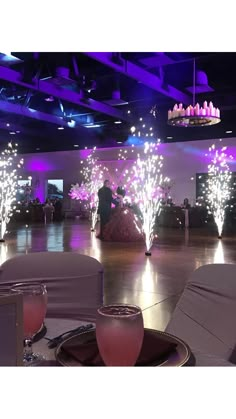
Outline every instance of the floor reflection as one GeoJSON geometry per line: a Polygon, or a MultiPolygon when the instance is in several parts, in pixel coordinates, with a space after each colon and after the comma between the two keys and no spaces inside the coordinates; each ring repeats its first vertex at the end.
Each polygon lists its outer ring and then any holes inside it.
{"type": "Polygon", "coordinates": [[[3,242],[4,243],[0,243],[0,262],[1,264],[5,262],[8,258],[8,244],[3,242]]]}
{"type": "Polygon", "coordinates": [[[2,263],[9,258],[21,253],[49,251],[62,251],[75,252],[88,255],[97,259],[102,263],[104,269],[105,303],[120,302],[128,302],[139,305],[145,310],[145,323],[147,327],[163,327],[170,317],[175,304],[183,290],[186,283],[194,270],[203,265],[213,263],[236,263],[235,237],[228,237],[221,240],[206,230],[193,229],[187,230],[170,228],[160,229],[159,234],[158,245],[153,247],[151,257],[146,257],[144,245],[140,243],[125,243],[103,242],[96,238],[95,233],[91,233],[89,223],[76,220],[66,220],[60,223],[30,225],[28,229],[24,226],[12,226],[4,244],[0,244],[0,262],[2,263]]]}
{"type": "Polygon", "coordinates": [[[99,261],[100,263],[101,261],[101,244],[100,240],[96,238],[96,234],[95,232],[91,232],[91,249],[89,253],[89,256],[93,257],[99,261]]]}
{"type": "Polygon", "coordinates": [[[26,226],[17,231],[17,247],[21,252],[21,250],[25,253],[27,254],[32,248],[32,231],[31,227],[28,227],[26,226]]]}
{"type": "Polygon", "coordinates": [[[46,229],[47,241],[47,251],[64,251],[63,238],[63,224],[49,224],[46,229]]]}
{"type": "Polygon", "coordinates": [[[217,247],[215,251],[214,259],[214,263],[225,263],[224,254],[223,246],[222,244],[222,240],[219,240],[218,243],[217,247]]]}
{"type": "Polygon", "coordinates": [[[189,228],[185,228],[185,236],[184,234],[185,241],[185,245],[188,246],[189,244],[189,228]]]}
{"type": "Polygon", "coordinates": [[[155,284],[157,279],[157,272],[154,271],[153,266],[151,263],[150,258],[147,258],[144,266],[144,270],[141,276],[142,288],[146,290],[144,291],[151,292],[157,292],[155,284]]]}

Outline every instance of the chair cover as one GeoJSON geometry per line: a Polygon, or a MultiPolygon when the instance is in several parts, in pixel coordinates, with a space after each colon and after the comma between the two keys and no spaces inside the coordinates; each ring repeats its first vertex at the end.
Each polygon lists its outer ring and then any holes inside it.
{"type": "Polygon", "coordinates": [[[235,323],[236,313],[236,265],[232,264],[212,264],[203,266],[196,270],[189,280],[171,318],[166,330],[168,332],[178,336],[188,343],[193,351],[209,354],[236,363],[236,357],[233,356],[236,343],[236,327],[235,323]]]}
{"type": "Polygon", "coordinates": [[[40,281],[46,284],[48,292],[48,308],[47,317],[73,318],[90,321],[94,321],[97,309],[103,302],[103,269],[101,264],[95,259],[91,257],[74,253],[60,252],[39,252],[15,257],[4,262],[1,267],[0,278],[0,285],[31,281],[40,281]]]}

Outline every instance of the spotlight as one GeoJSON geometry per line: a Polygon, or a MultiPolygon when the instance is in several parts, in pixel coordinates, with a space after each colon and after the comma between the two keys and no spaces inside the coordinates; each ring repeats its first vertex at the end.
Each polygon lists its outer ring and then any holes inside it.
{"type": "Polygon", "coordinates": [[[54,97],[52,96],[48,96],[50,97],[46,97],[44,100],[47,102],[54,102],[54,97]]]}

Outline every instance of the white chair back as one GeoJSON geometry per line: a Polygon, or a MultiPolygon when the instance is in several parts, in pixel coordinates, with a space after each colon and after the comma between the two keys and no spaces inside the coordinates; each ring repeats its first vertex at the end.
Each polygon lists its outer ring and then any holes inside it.
{"type": "Polygon", "coordinates": [[[192,350],[210,354],[226,359],[230,359],[236,345],[236,327],[235,323],[236,313],[236,265],[232,264],[213,264],[203,266],[196,270],[191,277],[187,284],[168,325],[166,331],[178,336],[188,343],[192,350]]]}
{"type": "Polygon", "coordinates": [[[48,292],[48,308],[47,317],[70,318],[89,321],[95,321],[97,307],[103,304],[103,267],[97,260],[91,257],[74,253],[60,252],[39,252],[15,257],[4,262],[1,267],[0,280],[1,285],[30,281],[39,281],[46,284],[48,292]]]}

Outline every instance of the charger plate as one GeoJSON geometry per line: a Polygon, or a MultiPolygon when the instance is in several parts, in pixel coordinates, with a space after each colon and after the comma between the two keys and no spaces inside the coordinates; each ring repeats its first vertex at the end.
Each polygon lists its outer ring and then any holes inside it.
{"type": "MultiPolygon", "coordinates": [[[[178,367],[186,365],[190,359],[191,353],[189,346],[179,338],[168,333],[152,329],[145,329],[145,333],[151,332],[157,334],[158,338],[166,342],[170,342],[176,344],[175,350],[169,354],[166,358],[149,364],[144,366],[169,366],[171,367],[178,366],[178,367]]],[[[78,361],[67,353],[64,350],[65,345],[69,343],[77,346],[86,344],[96,340],[95,330],[90,330],[83,333],[78,334],[71,337],[62,342],[57,348],[55,352],[55,356],[57,361],[60,365],[65,366],[73,367],[78,366],[80,367],[85,366],[83,363],[78,361]]]]}

